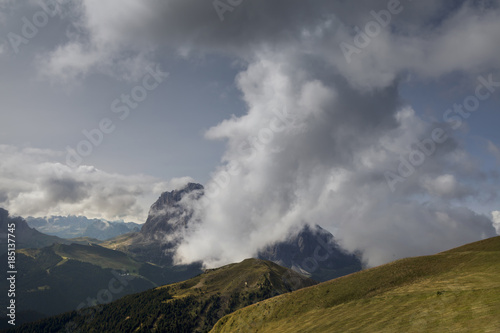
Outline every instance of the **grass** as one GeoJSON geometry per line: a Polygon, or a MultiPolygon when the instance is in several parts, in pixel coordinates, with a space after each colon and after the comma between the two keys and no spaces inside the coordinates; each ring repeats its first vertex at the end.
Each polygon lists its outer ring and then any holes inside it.
{"type": "Polygon", "coordinates": [[[431,256],[403,259],[392,263],[353,274],[288,294],[283,295],[249,306],[221,319],[211,332],[427,332],[500,332],[500,237],[496,237],[431,256]]]}
{"type": "Polygon", "coordinates": [[[103,268],[107,268],[121,270],[127,270],[130,272],[138,272],[142,264],[132,259],[122,252],[112,250],[96,245],[88,246],[76,244],[67,245],[57,244],[54,247],[54,252],[64,258],[76,260],[93,264],[103,268]]]}
{"type": "MultiPolygon", "coordinates": [[[[48,248],[56,255],[60,256],[62,259],[59,263],[59,265],[70,259],[95,265],[100,267],[121,270],[126,270],[137,273],[142,264],[132,259],[122,252],[115,251],[96,245],[91,246],[76,244],[67,245],[63,244],[55,244],[48,248]]],[[[35,259],[40,252],[47,250],[45,249],[22,249],[17,251],[35,259]]]]}
{"type": "MultiPolygon", "coordinates": [[[[171,296],[179,298],[203,293],[207,297],[217,294],[224,296],[229,296],[235,293],[246,294],[259,288],[268,280],[279,293],[285,293],[291,290],[286,286],[281,277],[290,271],[283,267],[268,261],[255,259],[247,259],[239,263],[227,265],[216,269],[208,270],[203,274],[184,282],[175,283],[161,288],[169,288],[171,296]]],[[[301,277],[301,287],[314,285],[315,281],[301,277]]]]}
{"type": "Polygon", "coordinates": [[[131,245],[136,239],[137,238],[141,238],[138,232],[132,232],[130,233],[124,234],[113,238],[109,240],[101,242],[100,245],[104,247],[106,247],[110,249],[123,251],[126,252],[127,247],[131,245]]]}

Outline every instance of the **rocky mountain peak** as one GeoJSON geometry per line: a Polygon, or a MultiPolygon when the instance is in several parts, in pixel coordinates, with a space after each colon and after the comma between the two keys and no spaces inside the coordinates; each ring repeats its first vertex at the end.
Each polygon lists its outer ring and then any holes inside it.
{"type": "Polygon", "coordinates": [[[305,225],[302,229],[289,236],[288,240],[269,245],[260,251],[258,255],[259,258],[272,261],[282,266],[289,267],[318,281],[324,281],[358,271],[362,269],[362,263],[356,255],[348,253],[341,249],[331,233],[317,225],[313,226],[305,225]]]}
{"type": "Polygon", "coordinates": [[[162,193],[158,200],[151,206],[150,212],[160,211],[166,208],[171,207],[177,207],[179,203],[185,195],[191,193],[195,191],[201,191],[205,188],[201,184],[193,183],[189,183],[181,189],[172,190],[174,191],[166,192],[162,193]]]}
{"type": "Polygon", "coordinates": [[[193,213],[191,208],[182,204],[182,199],[187,195],[192,196],[192,200],[197,200],[203,193],[204,188],[201,184],[193,183],[189,183],[182,188],[162,193],[156,202],[151,206],[147,220],[141,229],[141,233],[150,239],[159,239],[163,238],[167,235],[174,237],[176,232],[183,228],[185,228],[193,213]]]}

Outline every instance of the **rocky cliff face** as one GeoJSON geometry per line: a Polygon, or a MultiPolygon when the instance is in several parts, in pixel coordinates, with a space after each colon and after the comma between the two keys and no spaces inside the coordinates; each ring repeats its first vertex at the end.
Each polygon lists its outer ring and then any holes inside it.
{"type": "Polygon", "coordinates": [[[193,212],[192,208],[182,200],[187,198],[196,200],[203,195],[203,186],[199,184],[189,183],[184,188],[163,193],[155,203],[151,206],[146,223],[142,227],[141,232],[147,239],[156,240],[160,240],[175,246],[177,236],[181,233],[183,228],[187,228],[189,222],[192,216],[193,212]]]}
{"type": "Polygon", "coordinates": [[[182,239],[185,230],[188,226],[193,214],[193,208],[189,206],[190,199],[197,200],[203,193],[203,186],[199,184],[189,183],[185,187],[168,192],[164,192],[151,207],[146,221],[139,232],[128,235],[126,238],[117,241],[110,240],[109,248],[116,248],[131,254],[139,260],[150,262],[162,266],[172,266],[174,253],[177,246],[182,239]]]}

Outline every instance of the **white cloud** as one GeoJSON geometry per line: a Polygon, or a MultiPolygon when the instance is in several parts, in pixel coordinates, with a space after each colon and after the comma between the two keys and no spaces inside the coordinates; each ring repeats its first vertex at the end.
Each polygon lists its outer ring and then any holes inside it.
{"type": "Polygon", "coordinates": [[[453,10],[445,0],[432,3],[403,3],[403,11],[392,18],[391,27],[381,28],[379,34],[372,39],[369,45],[353,56],[353,62],[348,64],[340,48],[340,42],[353,43],[357,32],[353,30],[354,25],[363,28],[374,19],[369,12],[387,8],[387,1],[364,1],[360,2],[324,1],[309,4],[299,1],[274,1],[268,4],[247,2],[228,14],[228,19],[221,23],[211,2],[190,2],[182,0],[173,0],[165,2],[130,0],[123,1],[113,0],[108,1],[84,0],[81,5],[72,7],[78,17],[68,41],[40,58],[39,67],[46,76],[66,79],[82,76],[97,71],[124,77],[137,78],[148,63],[153,51],[161,47],[172,48],[185,55],[210,52],[228,54],[246,59],[253,59],[255,52],[264,49],[293,49],[300,48],[303,52],[312,54],[330,65],[332,70],[342,74],[355,87],[366,89],[382,88],[391,84],[402,73],[411,71],[422,77],[438,78],[442,75],[458,71],[479,73],[500,66],[497,55],[500,51],[500,12],[495,4],[486,9],[482,4],[465,1],[453,10]],[[298,12],[307,12],[309,15],[297,15],[298,12]]]}
{"type": "MultiPolygon", "coordinates": [[[[424,78],[438,78],[443,75],[458,71],[474,74],[500,67],[500,60],[495,56],[500,50],[500,37],[497,32],[500,28],[500,12],[497,7],[485,10],[466,1],[458,10],[442,17],[438,27],[433,23],[426,25],[422,23],[429,17],[413,15],[414,4],[405,4],[403,12],[391,22],[394,26],[390,28],[382,28],[380,34],[372,38],[370,44],[351,57],[352,62],[348,64],[338,46],[341,41],[354,45],[354,38],[357,32],[352,31],[349,25],[340,27],[332,26],[329,34],[335,34],[337,38],[333,44],[324,43],[324,57],[335,67],[356,87],[366,89],[372,89],[389,85],[403,72],[410,71],[424,78]],[[413,29],[412,25],[407,23],[408,16],[413,20],[420,20],[418,29],[413,29]]],[[[358,23],[362,27],[374,18],[368,16],[364,21],[358,23]]],[[[326,39],[331,37],[321,36],[326,39]]]]}
{"type": "Polygon", "coordinates": [[[19,148],[7,145],[0,145],[0,205],[15,215],[25,216],[74,215],[82,215],[91,218],[102,218],[110,220],[123,219],[141,223],[145,221],[147,212],[144,208],[149,206],[161,192],[166,191],[168,184],[151,177],[140,175],[128,176],[108,173],[90,166],[81,166],[73,169],[56,161],[63,159],[64,153],[55,151],[32,148],[19,148]]]}
{"type": "Polygon", "coordinates": [[[54,80],[71,81],[75,79],[84,77],[93,72],[103,72],[121,78],[129,80],[135,80],[143,76],[147,66],[152,64],[148,56],[154,48],[150,41],[140,34],[141,26],[150,21],[149,17],[153,15],[151,7],[147,2],[133,0],[104,2],[93,0],[84,0],[70,8],[78,18],[73,23],[74,31],[68,35],[69,41],[59,46],[50,52],[38,57],[38,64],[42,76],[54,80]],[[134,32],[139,31],[139,36],[134,32]]]}
{"type": "Polygon", "coordinates": [[[441,198],[454,199],[462,199],[475,193],[472,190],[461,184],[459,182],[454,175],[448,174],[444,174],[438,176],[434,178],[428,177],[423,177],[422,182],[424,187],[430,194],[441,198]]]}
{"type": "Polygon", "coordinates": [[[494,226],[498,235],[500,235],[500,211],[493,211],[492,213],[492,217],[494,224],[494,226]]]}
{"type": "Polygon", "coordinates": [[[490,153],[494,156],[499,164],[500,164],[500,150],[493,142],[489,141],[488,142],[488,146],[487,148],[490,153]]]}

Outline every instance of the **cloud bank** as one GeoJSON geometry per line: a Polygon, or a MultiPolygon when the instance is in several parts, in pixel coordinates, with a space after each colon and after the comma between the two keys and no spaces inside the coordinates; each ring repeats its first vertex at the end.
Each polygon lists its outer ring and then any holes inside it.
{"type": "Polygon", "coordinates": [[[147,211],[142,207],[147,207],[154,199],[168,184],[152,177],[141,175],[123,175],[106,173],[91,166],[83,166],[73,169],[57,161],[64,159],[64,153],[55,151],[30,148],[21,149],[7,145],[0,145],[0,207],[4,207],[13,215],[32,216],[39,217],[55,215],[79,215],[91,218],[102,218],[110,220],[122,219],[141,223],[145,221],[147,211]]]}

